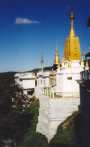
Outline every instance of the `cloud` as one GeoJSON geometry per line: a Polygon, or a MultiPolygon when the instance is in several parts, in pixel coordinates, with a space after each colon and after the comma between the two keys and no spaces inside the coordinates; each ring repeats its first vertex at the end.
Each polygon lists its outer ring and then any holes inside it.
{"type": "Polygon", "coordinates": [[[32,20],[28,18],[16,18],[15,24],[40,24],[40,22],[35,20],[32,20]]]}

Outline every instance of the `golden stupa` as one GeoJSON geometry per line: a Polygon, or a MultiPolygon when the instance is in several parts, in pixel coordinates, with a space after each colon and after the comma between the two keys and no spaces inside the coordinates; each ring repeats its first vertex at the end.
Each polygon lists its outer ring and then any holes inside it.
{"type": "Polygon", "coordinates": [[[66,40],[65,42],[64,51],[64,60],[72,61],[75,60],[80,60],[80,43],[79,38],[75,35],[74,26],[74,21],[75,17],[73,11],[70,13],[70,31],[69,35],[66,40]]]}

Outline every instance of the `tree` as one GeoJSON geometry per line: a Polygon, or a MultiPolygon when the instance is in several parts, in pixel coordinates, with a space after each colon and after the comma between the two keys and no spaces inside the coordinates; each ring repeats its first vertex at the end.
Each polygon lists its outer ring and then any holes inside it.
{"type": "Polygon", "coordinates": [[[22,139],[24,135],[24,134],[28,128],[29,126],[30,128],[32,118],[32,114],[28,111],[28,106],[30,105],[30,101],[27,96],[24,96],[23,93],[23,89],[16,84],[15,81],[14,77],[15,73],[11,72],[7,72],[9,73],[1,73],[0,76],[0,142],[2,142],[2,140],[10,138],[16,142],[20,142],[22,139]]]}

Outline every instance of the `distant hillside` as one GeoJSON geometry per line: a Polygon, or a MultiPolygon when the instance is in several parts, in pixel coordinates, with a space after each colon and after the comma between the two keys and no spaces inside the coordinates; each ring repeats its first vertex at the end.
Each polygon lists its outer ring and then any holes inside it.
{"type": "MultiPolygon", "coordinates": [[[[33,69],[27,72],[32,72],[36,73],[40,71],[42,69],[40,68],[37,68],[33,69]]],[[[44,69],[42,70],[47,71],[51,71],[53,67],[51,66],[47,66],[49,67],[44,67],[44,69]]]]}
{"type": "MultiPolygon", "coordinates": [[[[40,71],[41,69],[42,68],[35,68],[30,70],[24,71],[15,71],[5,72],[1,72],[0,75],[2,78],[8,77],[9,78],[11,76],[16,74],[17,73],[21,73],[32,72],[36,73],[40,71]]],[[[51,71],[53,68],[53,66],[47,66],[43,68],[44,71],[51,71]]]]}
{"type": "Polygon", "coordinates": [[[1,79],[1,78],[6,79],[7,78],[11,78],[13,76],[15,76],[13,75],[17,72],[1,72],[0,75],[0,81],[1,79]]]}

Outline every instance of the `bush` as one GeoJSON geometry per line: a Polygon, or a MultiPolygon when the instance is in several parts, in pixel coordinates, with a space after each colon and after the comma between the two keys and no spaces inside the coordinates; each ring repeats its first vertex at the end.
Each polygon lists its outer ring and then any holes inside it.
{"type": "Polygon", "coordinates": [[[31,126],[28,130],[24,137],[24,141],[20,147],[40,147],[40,146],[44,147],[48,147],[48,143],[46,137],[45,136],[38,133],[36,133],[36,126],[38,122],[39,108],[39,102],[40,101],[36,100],[32,102],[28,110],[32,115],[33,117],[31,121],[31,126]]]}

